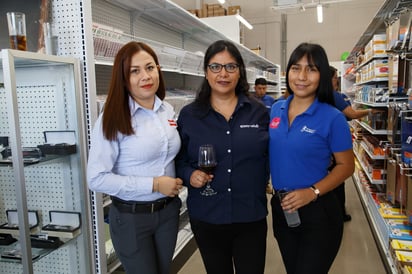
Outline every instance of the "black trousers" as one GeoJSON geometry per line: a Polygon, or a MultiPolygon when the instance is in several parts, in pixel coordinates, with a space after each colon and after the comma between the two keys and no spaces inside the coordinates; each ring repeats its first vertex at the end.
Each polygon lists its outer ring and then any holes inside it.
{"type": "Polygon", "coordinates": [[[278,243],[284,264],[288,274],[327,274],[338,252],[341,243],[343,232],[343,219],[338,201],[334,193],[330,192],[321,197],[298,210],[300,215],[301,222],[300,226],[292,228],[288,227],[277,195],[274,195],[271,200],[273,221],[273,227],[274,235],[278,243]]]}
{"type": "Polygon", "coordinates": [[[344,216],[346,215],[345,203],[346,201],[345,188],[345,182],[344,182],[341,184],[333,190],[338,200],[341,207],[341,211],[343,217],[344,216]]]}
{"type": "Polygon", "coordinates": [[[235,270],[235,274],[263,274],[265,266],[267,223],[266,218],[256,222],[227,224],[219,225],[207,223],[191,219],[191,227],[205,266],[206,270],[208,274],[233,274],[235,270]]]}

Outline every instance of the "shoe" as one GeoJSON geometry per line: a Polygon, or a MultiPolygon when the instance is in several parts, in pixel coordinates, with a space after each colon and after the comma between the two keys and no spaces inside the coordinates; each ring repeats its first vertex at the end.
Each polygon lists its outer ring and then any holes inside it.
{"type": "Polygon", "coordinates": [[[347,214],[346,213],[343,217],[344,222],[346,222],[351,221],[352,217],[351,219],[351,215],[347,214]]]}

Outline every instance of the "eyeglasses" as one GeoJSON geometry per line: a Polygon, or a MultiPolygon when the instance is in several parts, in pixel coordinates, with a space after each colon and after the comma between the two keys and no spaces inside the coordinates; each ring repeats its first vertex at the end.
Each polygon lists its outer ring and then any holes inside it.
{"type": "Polygon", "coordinates": [[[211,63],[213,64],[209,64],[208,67],[212,73],[217,73],[221,72],[222,68],[224,67],[227,73],[232,73],[236,72],[239,67],[239,65],[235,63],[222,64],[216,63],[211,63]]]}

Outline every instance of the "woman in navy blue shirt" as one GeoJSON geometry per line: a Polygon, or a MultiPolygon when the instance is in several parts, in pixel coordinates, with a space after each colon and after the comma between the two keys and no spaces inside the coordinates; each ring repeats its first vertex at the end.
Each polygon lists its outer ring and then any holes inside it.
{"type": "Polygon", "coordinates": [[[182,109],[178,119],[178,130],[181,137],[182,147],[176,160],[177,174],[183,180],[189,191],[187,202],[192,230],[208,274],[234,273],[234,269],[237,274],[264,273],[267,227],[267,199],[265,191],[269,176],[268,161],[268,128],[269,116],[265,106],[248,93],[249,87],[246,77],[245,65],[239,51],[232,42],[221,40],[210,45],[206,52],[204,59],[205,78],[195,101],[182,109]],[[218,164],[212,176],[198,169],[198,149],[202,144],[211,144],[215,147],[218,164]],[[209,180],[214,191],[212,195],[206,196],[202,194],[209,180]]]}
{"type": "Polygon", "coordinates": [[[354,169],[351,134],[344,115],[334,107],[332,86],[327,56],[323,48],[316,44],[302,43],[292,53],[286,69],[287,89],[291,95],[285,100],[277,102],[272,107],[269,130],[270,138],[270,164],[272,184],[276,192],[285,189],[291,192],[280,202],[279,195],[274,195],[271,199],[274,235],[278,243],[285,266],[288,274],[327,274],[339,249],[343,232],[343,217],[340,213],[340,205],[333,190],[353,173],[354,169]],[[283,210],[290,212],[298,211],[301,223],[295,227],[288,227],[283,210]],[[336,160],[336,165],[332,171],[328,172],[332,154],[336,160]]]}

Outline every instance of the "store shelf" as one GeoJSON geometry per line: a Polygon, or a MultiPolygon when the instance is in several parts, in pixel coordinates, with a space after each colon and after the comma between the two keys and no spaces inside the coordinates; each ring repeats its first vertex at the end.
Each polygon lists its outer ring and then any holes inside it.
{"type": "Polygon", "coordinates": [[[362,168],[369,180],[371,184],[386,184],[386,180],[379,180],[373,179],[370,173],[367,168],[362,161],[360,156],[355,152],[354,153],[360,164],[362,168]]]}
{"type": "Polygon", "coordinates": [[[383,260],[387,273],[397,274],[398,272],[394,263],[392,257],[389,253],[389,233],[386,225],[383,219],[380,215],[376,204],[373,199],[372,195],[364,190],[362,185],[357,176],[352,176],[355,185],[360,198],[361,203],[370,226],[381,256],[383,260]]]}
{"type": "Polygon", "coordinates": [[[387,135],[391,132],[387,130],[376,130],[374,129],[364,122],[363,121],[355,120],[355,122],[359,124],[362,128],[366,129],[368,132],[374,135],[387,135]]]}
{"type": "MultiPolygon", "coordinates": [[[[217,40],[227,39],[227,37],[184,9],[172,2],[167,0],[142,0],[138,1],[128,0],[106,0],[109,2],[136,13],[141,17],[156,24],[169,29],[174,32],[179,32],[184,36],[197,41],[204,45],[208,45],[217,40]]],[[[252,67],[256,67],[262,70],[272,69],[279,70],[280,68],[272,62],[263,57],[258,55],[251,50],[240,44],[236,44],[241,53],[246,65],[252,67]]],[[[277,75],[281,71],[276,71],[277,75]]]]}
{"type": "Polygon", "coordinates": [[[382,160],[386,159],[386,156],[384,155],[374,155],[369,149],[366,144],[362,141],[360,143],[361,146],[364,150],[369,156],[371,159],[376,160],[382,160]]]}
{"type": "Polygon", "coordinates": [[[346,63],[354,63],[357,55],[365,46],[372,38],[374,34],[382,33],[386,33],[386,23],[391,22],[394,18],[398,18],[399,15],[406,10],[411,6],[411,0],[402,0],[398,1],[386,0],[383,4],[366,29],[357,41],[345,62],[346,63]]]}

